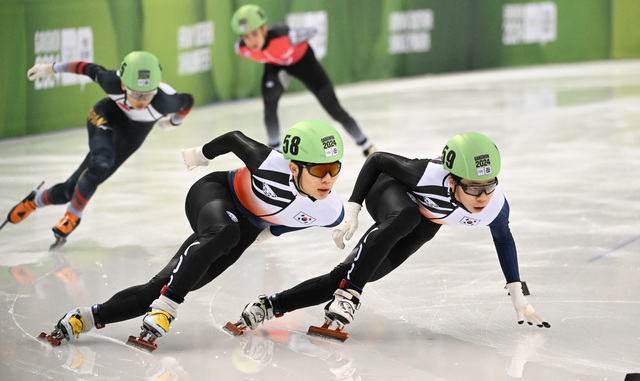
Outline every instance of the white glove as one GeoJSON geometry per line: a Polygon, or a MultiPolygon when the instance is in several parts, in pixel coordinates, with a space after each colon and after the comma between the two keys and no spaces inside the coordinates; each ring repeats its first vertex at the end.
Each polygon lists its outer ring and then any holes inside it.
{"type": "Polygon", "coordinates": [[[182,149],[181,152],[183,157],[183,161],[186,166],[187,164],[187,170],[189,171],[199,166],[209,166],[209,159],[205,157],[202,151],[202,147],[194,147],[187,149],[182,149]]]}
{"type": "Polygon", "coordinates": [[[29,80],[33,81],[39,78],[45,77],[54,73],[53,67],[53,63],[49,64],[36,64],[28,70],[27,75],[29,80]]]}
{"type": "Polygon", "coordinates": [[[534,310],[534,308],[528,303],[523,294],[522,289],[521,282],[516,282],[508,283],[507,286],[514,307],[517,314],[518,324],[523,324],[525,319],[529,325],[535,324],[539,327],[543,327],[550,328],[550,324],[544,320],[542,316],[534,310]]]}
{"type": "Polygon", "coordinates": [[[162,129],[166,131],[172,130],[178,127],[171,122],[171,117],[172,116],[168,115],[166,116],[161,118],[157,121],[157,125],[162,129]]]}
{"type": "Polygon", "coordinates": [[[267,227],[267,228],[261,231],[261,232],[256,238],[253,244],[260,244],[269,239],[276,236],[271,233],[270,227],[267,227]]]}
{"type": "Polygon", "coordinates": [[[353,235],[357,229],[358,225],[358,215],[362,207],[361,205],[354,202],[348,202],[345,207],[345,216],[342,222],[333,229],[332,236],[334,241],[338,248],[344,249],[345,245],[343,239],[350,240],[353,235]]]}

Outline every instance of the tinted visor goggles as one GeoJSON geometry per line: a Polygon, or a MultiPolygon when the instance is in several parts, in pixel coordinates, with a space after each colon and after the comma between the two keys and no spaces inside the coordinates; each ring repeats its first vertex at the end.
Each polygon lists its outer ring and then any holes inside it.
{"type": "Polygon", "coordinates": [[[128,93],[130,97],[136,100],[151,100],[157,93],[157,89],[154,90],[149,92],[141,92],[133,91],[128,88],[124,87],[128,93]]]}
{"type": "Polygon", "coordinates": [[[481,185],[477,184],[469,185],[462,184],[459,180],[457,183],[458,186],[460,186],[464,193],[473,196],[480,196],[483,192],[488,195],[494,192],[498,184],[498,179],[495,177],[495,181],[491,183],[481,185]]]}
{"type": "Polygon", "coordinates": [[[301,166],[307,169],[310,174],[315,177],[321,178],[325,177],[327,173],[330,173],[331,177],[337,176],[341,169],[341,164],[340,160],[335,162],[326,164],[316,164],[297,162],[296,163],[301,166]]]}

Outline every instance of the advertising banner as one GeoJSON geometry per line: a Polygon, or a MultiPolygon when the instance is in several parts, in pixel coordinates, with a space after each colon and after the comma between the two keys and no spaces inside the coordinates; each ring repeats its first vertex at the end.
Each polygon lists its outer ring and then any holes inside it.
{"type": "MultiPolygon", "coordinates": [[[[163,66],[163,79],[178,91],[194,94],[197,106],[216,102],[260,96],[260,85],[264,65],[238,56],[235,52],[236,37],[230,25],[231,15],[242,5],[252,3],[261,6],[267,14],[268,24],[285,23],[292,27],[313,27],[318,31],[309,43],[334,85],[362,81],[427,74],[515,66],[640,57],[640,30],[637,26],[640,6],[636,0],[386,0],[312,1],[300,0],[279,1],[265,0],[96,0],[80,2],[76,0],[0,0],[0,63],[3,69],[0,73],[0,138],[23,135],[83,126],[91,107],[106,94],[86,76],[59,73],[30,82],[25,74],[33,64],[82,60],[94,62],[115,71],[126,54],[135,50],[147,50],[157,55],[163,66]]],[[[303,91],[305,87],[293,78],[288,91],[303,91]]]]}

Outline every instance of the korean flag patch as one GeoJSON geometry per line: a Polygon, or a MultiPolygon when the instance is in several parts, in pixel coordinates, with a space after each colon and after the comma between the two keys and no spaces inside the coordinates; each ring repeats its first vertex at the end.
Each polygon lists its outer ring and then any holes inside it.
{"type": "Polygon", "coordinates": [[[467,227],[475,226],[479,224],[480,220],[465,216],[458,222],[464,226],[469,226],[467,227]]]}
{"type": "Polygon", "coordinates": [[[304,212],[300,212],[293,217],[296,221],[297,221],[301,223],[301,224],[308,225],[312,224],[316,219],[309,215],[304,212]]]}

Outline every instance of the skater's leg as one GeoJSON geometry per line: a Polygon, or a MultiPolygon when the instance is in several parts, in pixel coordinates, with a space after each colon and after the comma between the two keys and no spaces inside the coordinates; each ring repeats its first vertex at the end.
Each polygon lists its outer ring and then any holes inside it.
{"type": "Polygon", "coordinates": [[[335,93],[334,87],[330,79],[321,65],[316,59],[312,49],[310,47],[307,52],[299,62],[288,68],[288,71],[302,82],[316,97],[322,106],[332,118],[342,124],[345,129],[367,155],[375,151],[371,143],[364,134],[353,117],[342,107],[335,93]]]}
{"type": "Polygon", "coordinates": [[[147,283],[129,287],[118,292],[111,297],[105,302],[93,306],[93,317],[96,327],[127,320],[144,315],[149,309],[151,302],[158,297],[162,288],[168,281],[173,270],[176,266],[180,257],[186,248],[196,239],[196,235],[194,234],[187,239],[166,266],[159,272],[147,283]]]}
{"type": "Polygon", "coordinates": [[[88,157],[86,168],[78,178],[68,211],[80,217],[86,205],[97,189],[99,185],[108,179],[142,144],[153,126],[130,128],[117,118],[111,104],[102,105],[98,103],[93,111],[98,115],[106,115],[102,120],[107,123],[107,116],[117,120],[108,125],[103,123],[99,126],[94,125],[95,118],[89,118],[87,124],[90,151],[88,157]]]}
{"type": "Polygon", "coordinates": [[[337,323],[339,328],[352,322],[356,311],[360,305],[360,299],[363,288],[375,275],[377,280],[398,266],[424,243],[433,237],[438,228],[431,231],[426,231],[419,229],[422,221],[435,226],[422,217],[417,206],[407,195],[405,187],[387,177],[382,177],[374,186],[370,192],[371,196],[367,201],[369,211],[376,222],[362,237],[352,252],[352,261],[349,265],[345,276],[334,293],[332,299],[325,307],[325,316],[326,324],[337,323]]]}
{"type": "Polygon", "coordinates": [[[279,122],[277,112],[279,100],[286,88],[280,80],[278,73],[282,69],[277,66],[269,64],[265,64],[264,72],[261,84],[261,90],[264,106],[264,121],[267,132],[268,144],[271,147],[278,147],[280,143],[279,126],[279,122]]]}
{"type": "Polygon", "coordinates": [[[333,293],[336,289],[344,277],[353,260],[355,253],[351,253],[343,262],[338,265],[330,272],[325,274],[305,281],[291,288],[271,296],[272,301],[276,309],[280,313],[284,313],[307,307],[325,303],[331,300],[333,293]]]}
{"type": "Polygon", "coordinates": [[[391,249],[389,253],[376,269],[368,282],[372,282],[382,278],[397,268],[421,247],[427,242],[431,240],[436,234],[442,225],[434,223],[423,217],[419,225],[410,233],[398,241],[391,249]]]}
{"type": "Polygon", "coordinates": [[[254,241],[260,230],[256,228],[243,229],[244,224],[250,224],[236,209],[228,189],[226,173],[212,173],[197,181],[188,193],[185,207],[187,216],[196,236],[192,243],[184,249],[159,298],[151,302],[151,310],[143,320],[143,327],[157,338],[168,332],[170,322],[177,317],[177,308],[183,301],[188,292],[203,286],[237,260],[244,250],[254,241]],[[230,254],[229,259],[220,259],[230,254]]]}
{"type": "Polygon", "coordinates": [[[167,285],[172,294],[178,298],[176,302],[181,303],[187,293],[197,285],[202,277],[206,276],[209,268],[218,259],[228,254],[231,250],[240,240],[240,229],[238,223],[231,218],[225,211],[235,210],[234,205],[224,200],[215,200],[204,206],[198,218],[198,229],[196,233],[198,238],[191,246],[184,251],[181,262],[175,269],[167,285]]]}
{"type": "Polygon", "coordinates": [[[229,254],[220,257],[213,262],[209,267],[205,275],[195,284],[191,290],[196,290],[211,282],[231,266],[239,259],[249,246],[254,243],[255,239],[262,230],[256,227],[244,217],[239,217],[240,233],[240,239],[236,245],[230,250],[229,254]]]}
{"type": "Polygon", "coordinates": [[[136,128],[129,128],[128,121],[121,117],[113,102],[103,100],[94,107],[87,121],[87,128],[89,135],[89,143],[90,151],[87,159],[86,168],[80,175],[73,191],[71,201],[64,216],[52,229],[57,240],[52,248],[64,243],[68,235],[79,225],[84,209],[100,184],[110,177],[140,146],[153,126],[136,126],[136,128]]]}
{"type": "Polygon", "coordinates": [[[37,206],[40,207],[48,205],[60,205],[68,203],[72,199],[77,182],[80,177],[87,167],[90,159],[90,154],[87,154],[83,161],[73,174],[63,183],[59,183],[47,189],[39,191],[36,196],[35,201],[37,206]]]}
{"type": "Polygon", "coordinates": [[[49,188],[41,189],[43,182],[24,199],[10,210],[7,216],[7,221],[15,224],[22,221],[38,208],[54,204],[65,204],[70,201],[76,184],[81,173],[86,169],[89,159],[89,155],[87,155],[82,163],[75,172],[71,175],[67,181],[55,185],[49,188]]]}
{"type": "Polygon", "coordinates": [[[394,246],[404,237],[408,235],[420,224],[422,216],[417,205],[407,194],[404,186],[387,176],[381,176],[372,188],[366,200],[367,210],[376,222],[361,238],[354,249],[357,253],[346,275],[345,279],[360,292],[379,266],[388,256],[394,246]]]}
{"type": "Polygon", "coordinates": [[[80,176],[77,182],[65,214],[61,220],[52,228],[56,241],[51,247],[52,249],[65,243],[67,236],[77,228],[81,221],[83,212],[87,204],[101,182],[112,173],[112,167],[115,160],[115,151],[112,140],[113,131],[110,129],[98,129],[89,140],[90,151],[88,157],[89,158],[87,167],[80,176]]]}

